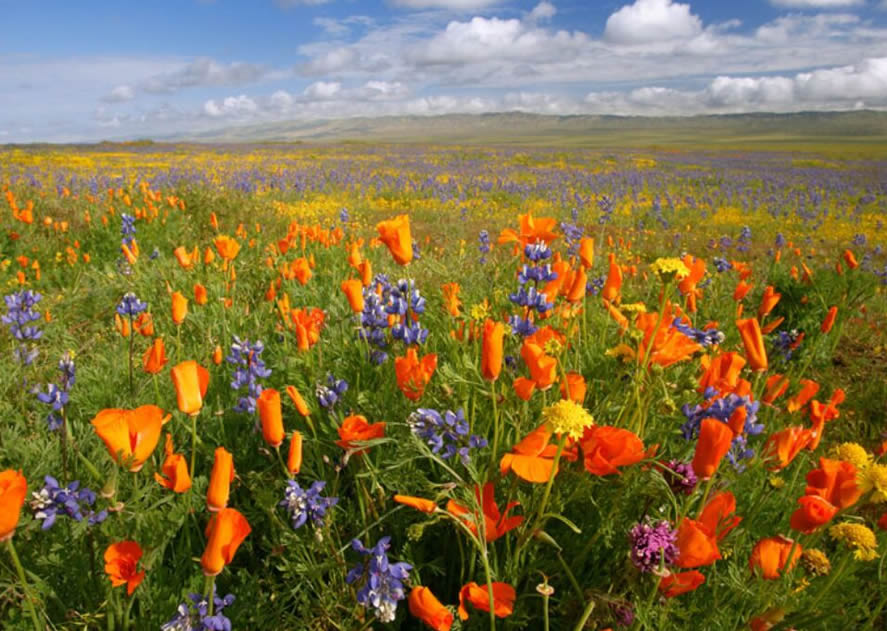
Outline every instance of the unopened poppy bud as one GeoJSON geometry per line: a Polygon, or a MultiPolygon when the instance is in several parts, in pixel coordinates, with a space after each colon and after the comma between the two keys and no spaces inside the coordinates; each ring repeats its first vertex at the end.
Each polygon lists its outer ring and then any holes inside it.
{"type": "Polygon", "coordinates": [[[539,529],[539,530],[534,531],[533,536],[536,539],[553,547],[560,552],[562,549],[560,545],[547,533],[543,530],[539,529]]]}

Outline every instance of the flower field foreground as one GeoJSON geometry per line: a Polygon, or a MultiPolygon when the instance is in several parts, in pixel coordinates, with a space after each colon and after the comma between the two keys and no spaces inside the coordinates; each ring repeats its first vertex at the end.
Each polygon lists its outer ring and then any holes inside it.
{"type": "Polygon", "coordinates": [[[106,145],[89,149],[9,150],[0,155],[3,195],[0,270],[5,295],[0,332],[0,625],[5,629],[657,629],[881,629],[887,622],[887,534],[887,364],[885,324],[887,162],[767,153],[634,153],[433,147],[201,147],[106,145]]]}

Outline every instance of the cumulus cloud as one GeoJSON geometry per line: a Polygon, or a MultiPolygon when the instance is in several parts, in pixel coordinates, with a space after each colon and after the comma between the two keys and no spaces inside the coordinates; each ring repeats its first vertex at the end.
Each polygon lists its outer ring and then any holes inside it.
{"type": "Polygon", "coordinates": [[[636,0],[633,4],[624,6],[608,17],[603,37],[609,42],[629,45],[676,39],[689,39],[702,32],[702,23],[699,17],[691,13],[689,4],[674,3],[670,0],[636,0]]]}
{"type": "Polygon", "coordinates": [[[809,9],[825,9],[842,8],[858,6],[865,4],[865,0],[770,0],[771,4],[777,7],[784,8],[809,9]]]}
{"type": "Polygon", "coordinates": [[[255,101],[245,95],[241,95],[236,97],[228,97],[218,102],[212,99],[205,102],[203,108],[204,113],[211,117],[215,118],[228,116],[235,117],[240,117],[258,112],[258,107],[255,101]]]}
{"type": "Polygon", "coordinates": [[[104,103],[119,103],[133,100],[135,97],[134,91],[132,87],[128,85],[121,85],[112,89],[110,93],[101,98],[104,103]]]}
{"type": "Polygon", "coordinates": [[[238,62],[227,64],[221,64],[210,58],[204,57],[196,60],[173,72],[149,77],[141,86],[146,92],[158,94],[166,94],[193,87],[210,86],[238,85],[257,81],[265,76],[268,71],[265,66],[248,63],[238,62]]]}
{"type": "Polygon", "coordinates": [[[313,100],[332,100],[341,90],[341,83],[337,82],[328,82],[318,81],[308,86],[304,91],[305,96],[313,100]]]}
{"type": "Polygon", "coordinates": [[[545,0],[542,0],[527,16],[528,21],[535,22],[540,21],[549,20],[555,16],[557,12],[556,7],[551,3],[545,0]]]}

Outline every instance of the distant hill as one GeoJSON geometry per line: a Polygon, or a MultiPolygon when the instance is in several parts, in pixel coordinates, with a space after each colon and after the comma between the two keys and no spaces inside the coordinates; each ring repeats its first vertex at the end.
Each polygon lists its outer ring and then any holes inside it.
{"type": "Polygon", "coordinates": [[[481,114],[456,114],[436,116],[399,116],[302,121],[298,120],[230,127],[157,140],[194,141],[212,143],[245,142],[423,142],[463,144],[514,144],[592,146],[737,146],[812,147],[830,143],[867,145],[871,149],[887,146],[887,112],[862,110],[849,112],[760,113],[678,117],[651,117],[595,115],[558,116],[513,112],[481,114]]]}

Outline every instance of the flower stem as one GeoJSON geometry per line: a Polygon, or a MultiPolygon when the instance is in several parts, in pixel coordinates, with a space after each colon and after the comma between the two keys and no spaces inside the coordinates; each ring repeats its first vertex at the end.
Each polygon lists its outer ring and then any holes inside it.
{"type": "Polygon", "coordinates": [[[197,437],[197,417],[200,412],[191,415],[192,427],[192,447],[190,465],[190,476],[193,481],[195,466],[196,445],[197,437]]]}
{"type": "Polygon", "coordinates": [[[208,602],[208,616],[211,617],[214,615],[214,591],[215,575],[207,576],[205,582],[206,587],[205,590],[206,594],[206,598],[208,602]]]}
{"type": "Polygon", "coordinates": [[[591,598],[588,603],[582,615],[574,628],[574,631],[581,631],[583,630],[595,607],[595,602],[593,598],[591,598]]]}
{"type": "Polygon", "coordinates": [[[26,577],[24,569],[18,556],[15,549],[12,538],[7,540],[8,548],[24,592],[24,596],[34,627],[35,631],[42,631],[43,627],[41,625],[33,602],[30,596],[30,589],[26,577]]]}

